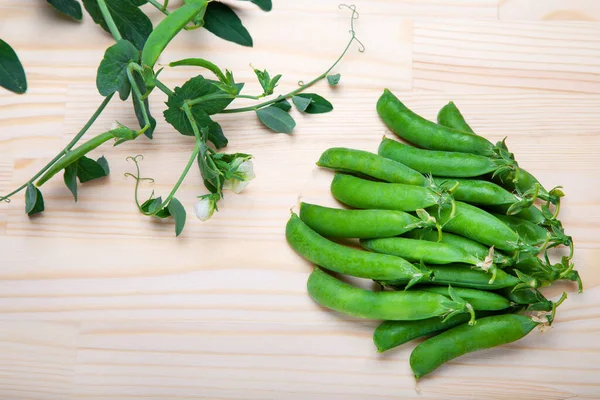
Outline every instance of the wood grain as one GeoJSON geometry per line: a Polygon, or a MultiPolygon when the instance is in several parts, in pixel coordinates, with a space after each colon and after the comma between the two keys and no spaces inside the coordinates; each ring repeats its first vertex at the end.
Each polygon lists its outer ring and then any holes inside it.
{"type": "MultiPolygon", "coordinates": [[[[299,124],[293,135],[276,135],[266,131],[252,115],[218,116],[230,142],[227,152],[251,152],[255,157],[257,177],[242,195],[227,195],[214,218],[203,224],[190,211],[198,195],[204,194],[198,170],[193,169],[177,195],[189,212],[185,234],[175,239],[172,221],[153,221],[141,216],[133,203],[133,179],[123,176],[135,168],[125,157],[143,153],[142,174],[157,181],[142,188],[143,195],[168,193],[186,162],[193,144],[161,120],[164,96],[152,94],[152,110],[160,125],[152,142],[144,138],[120,146],[97,149],[92,156],[106,155],[111,165],[111,177],[81,186],[77,204],[58,176],[43,187],[47,212],[33,219],[23,215],[23,194],[0,206],[0,399],[262,399],[541,399],[600,398],[599,368],[600,296],[600,192],[596,186],[600,160],[600,5],[591,0],[401,0],[357,1],[361,16],[355,28],[367,52],[353,48],[336,71],[343,75],[338,88],[319,83],[314,90],[331,100],[336,109],[329,115],[294,115],[299,124]],[[306,296],[305,283],[312,266],[289,249],[282,229],[298,199],[336,206],[328,190],[332,174],[313,165],[322,150],[335,145],[374,151],[383,135],[389,135],[373,108],[384,86],[392,89],[415,111],[432,120],[444,104],[453,99],[478,133],[498,142],[505,137],[520,163],[549,187],[563,184],[566,195],[561,212],[563,223],[576,242],[576,264],[585,282],[585,293],[578,295],[574,284],[562,283],[544,291],[553,299],[566,290],[570,298],[561,306],[553,330],[536,332],[517,343],[459,358],[416,385],[407,362],[414,343],[378,355],[370,339],[376,322],[350,318],[322,309],[306,296]]],[[[0,0],[0,36],[14,46],[27,69],[30,91],[21,97],[0,90],[0,194],[27,180],[75,135],[101,101],[94,84],[97,65],[112,39],[87,18],[83,23],[69,23],[38,0],[0,0]]],[[[247,63],[284,75],[280,89],[285,92],[327,68],[348,41],[348,16],[333,0],[278,1],[269,14],[248,3],[234,3],[255,41],[254,49],[240,48],[199,29],[174,40],[159,62],[200,55],[235,71],[238,80],[247,81],[249,93],[259,88],[247,63]]],[[[89,133],[103,133],[115,120],[134,125],[132,110],[115,99],[89,133]]],[[[161,76],[168,85],[177,86],[198,72],[191,68],[167,69],[161,76]]],[[[161,15],[147,8],[156,23],[161,15]]]]}

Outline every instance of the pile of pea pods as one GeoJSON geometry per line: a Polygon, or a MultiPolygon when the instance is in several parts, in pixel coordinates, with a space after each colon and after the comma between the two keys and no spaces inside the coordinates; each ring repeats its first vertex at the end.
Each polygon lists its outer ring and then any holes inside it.
{"type": "Polygon", "coordinates": [[[298,215],[293,213],[286,227],[287,240],[295,252],[317,266],[308,279],[308,292],[315,301],[330,309],[356,317],[383,321],[375,330],[373,340],[380,353],[415,339],[426,336],[411,352],[410,365],[417,380],[448,361],[467,353],[512,342],[524,337],[537,327],[548,327],[555,318],[556,309],[566,298],[566,293],[557,301],[549,301],[539,289],[559,280],[575,281],[581,293],[582,282],[571,261],[574,249],[572,238],[566,234],[558,217],[562,192],[559,187],[547,191],[534,176],[520,167],[504,141],[494,144],[474,133],[454,103],[450,102],[439,112],[437,123],[425,119],[413,112],[387,89],[377,103],[378,114],[391,131],[409,144],[383,137],[377,154],[348,148],[329,148],[321,156],[316,165],[336,171],[331,186],[332,196],[349,208],[331,208],[302,202],[298,215]],[[335,273],[374,280],[373,291],[347,284],[335,273]],[[347,239],[358,239],[357,246],[347,239]]]}

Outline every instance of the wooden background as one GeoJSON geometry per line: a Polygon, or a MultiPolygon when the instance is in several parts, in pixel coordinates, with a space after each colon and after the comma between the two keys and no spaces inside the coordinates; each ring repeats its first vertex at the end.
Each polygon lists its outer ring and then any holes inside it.
{"type": "MultiPolygon", "coordinates": [[[[0,399],[9,399],[411,399],[547,399],[600,398],[600,189],[600,4],[594,0],[356,0],[361,15],[355,29],[368,50],[362,55],[354,48],[336,71],[342,74],[341,84],[333,89],[322,83],[314,89],[334,102],[335,111],[328,115],[297,115],[298,126],[293,135],[274,134],[263,128],[252,114],[219,117],[230,142],[229,150],[253,153],[257,178],[242,195],[229,195],[211,221],[202,223],[193,216],[192,205],[203,190],[195,167],[178,194],[190,213],[183,236],[175,240],[172,221],[156,222],[140,215],[133,204],[133,180],[123,176],[134,169],[124,158],[143,153],[142,173],[157,181],[142,192],[166,195],[179,175],[194,145],[161,120],[164,96],[153,94],[152,109],[160,124],[152,143],[144,138],[115,148],[106,146],[93,153],[106,156],[111,166],[110,178],[83,186],[76,204],[59,177],[43,187],[47,212],[30,220],[24,213],[23,195],[0,207],[0,399]],[[455,100],[478,132],[495,141],[505,136],[520,162],[547,186],[564,185],[563,221],[576,243],[576,262],[587,289],[579,296],[572,284],[551,288],[550,297],[569,290],[552,331],[533,334],[518,343],[460,358],[415,385],[407,362],[412,344],[378,356],[370,338],[376,322],[360,321],[323,310],[306,297],[305,282],[311,267],[287,248],[283,227],[299,196],[308,201],[334,205],[327,189],[332,175],[313,164],[324,149],[336,145],[374,151],[386,130],[375,113],[375,101],[386,86],[418,112],[431,119],[448,100],[455,100]]],[[[42,0],[0,0],[0,36],[16,49],[28,73],[29,93],[19,96],[0,90],[0,194],[27,180],[77,132],[102,100],[95,88],[96,68],[112,39],[91,22],[73,23],[55,15],[42,0]]],[[[273,12],[265,13],[250,4],[236,3],[256,45],[250,50],[223,41],[202,30],[181,34],[160,61],[201,56],[233,70],[252,92],[257,88],[249,64],[283,74],[281,92],[324,71],[348,40],[349,12],[337,9],[338,0],[275,1],[273,12]]],[[[131,109],[115,100],[90,132],[103,132],[116,120],[134,125],[131,109]]],[[[170,86],[181,85],[195,70],[166,70],[161,77],[170,86]]]]}

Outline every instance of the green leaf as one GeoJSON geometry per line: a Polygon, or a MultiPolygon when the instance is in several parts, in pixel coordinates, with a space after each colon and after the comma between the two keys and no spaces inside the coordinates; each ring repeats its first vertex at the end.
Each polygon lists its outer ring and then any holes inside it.
{"type": "Polygon", "coordinates": [[[204,28],[221,38],[244,46],[253,47],[253,42],[249,33],[242,23],[240,19],[234,11],[228,6],[223,3],[213,1],[209,3],[206,10],[204,28]]]}
{"type": "Polygon", "coordinates": [[[328,75],[327,78],[329,85],[331,85],[333,86],[338,84],[340,80],[341,76],[339,73],[338,74],[328,75]]]}
{"type": "Polygon", "coordinates": [[[154,213],[159,209],[162,204],[162,199],[163,198],[160,197],[156,198],[151,198],[144,202],[140,207],[144,212],[149,213],[154,213]]]}
{"type": "Polygon", "coordinates": [[[277,75],[271,79],[269,72],[266,70],[261,71],[257,69],[253,69],[263,90],[264,95],[267,96],[272,94],[279,80],[281,79],[282,75],[277,75]]]}
{"type": "Polygon", "coordinates": [[[304,112],[311,114],[327,113],[333,110],[332,104],[324,98],[319,95],[312,93],[302,93],[295,96],[296,97],[300,97],[312,100],[311,102],[304,112]]]}
{"type": "Polygon", "coordinates": [[[47,0],[47,2],[55,8],[55,9],[63,14],[68,16],[76,20],[82,20],[82,9],[80,4],[75,0],[47,0]]]}
{"type": "Polygon", "coordinates": [[[179,236],[183,230],[186,220],[187,213],[183,206],[176,198],[172,198],[168,205],[168,210],[170,214],[174,217],[175,221],[175,226],[176,236],[179,236]]]}
{"type": "Polygon", "coordinates": [[[20,94],[25,93],[27,89],[27,83],[25,73],[22,65],[17,55],[9,44],[0,39],[0,86],[15,93],[20,94]]]}
{"type": "Polygon", "coordinates": [[[77,160],[77,176],[82,184],[83,183],[107,176],[109,172],[107,162],[103,157],[97,161],[95,161],[87,157],[83,156],[77,160]]]}
{"type": "Polygon", "coordinates": [[[286,112],[290,111],[291,109],[292,108],[290,103],[284,98],[282,98],[282,99],[272,104],[273,106],[281,109],[286,112]]]}
{"type": "Polygon", "coordinates": [[[312,101],[310,98],[302,97],[298,96],[294,96],[293,95],[292,100],[297,109],[301,112],[305,112],[307,108],[308,108],[312,101]]]}
{"type": "Polygon", "coordinates": [[[30,182],[27,186],[25,198],[26,198],[26,213],[30,216],[41,212],[45,210],[44,202],[42,194],[38,188],[31,183],[30,182]]]}
{"type": "Polygon", "coordinates": [[[294,120],[288,113],[284,111],[280,108],[273,106],[262,108],[256,111],[258,117],[263,124],[272,130],[278,133],[291,133],[296,124],[294,120]]]}
{"type": "Polygon", "coordinates": [[[127,75],[127,67],[130,62],[139,62],[139,52],[132,43],[126,40],[121,40],[107,49],[97,71],[96,83],[98,91],[101,95],[106,96],[119,91],[122,99],[127,97],[131,88],[127,75]]]}
{"type": "MultiPolygon", "coordinates": [[[[138,7],[146,3],[146,1],[136,0],[105,0],[106,4],[117,27],[123,38],[131,42],[137,49],[142,50],[145,43],[153,28],[150,19],[138,7]]],[[[109,31],[96,0],[83,0],[84,6],[96,24],[99,24],[107,33],[109,31]]]]}
{"type": "Polygon", "coordinates": [[[77,168],[76,164],[72,164],[65,168],[64,176],[64,180],[65,184],[73,195],[76,203],[78,199],[77,176],[77,168]]]}
{"type": "Polygon", "coordinates": [[[249,1],[255,4],[259,7],[264,11],[271,11],[272,9],[272,0],[240,0],[243,1],[249,1]]]}

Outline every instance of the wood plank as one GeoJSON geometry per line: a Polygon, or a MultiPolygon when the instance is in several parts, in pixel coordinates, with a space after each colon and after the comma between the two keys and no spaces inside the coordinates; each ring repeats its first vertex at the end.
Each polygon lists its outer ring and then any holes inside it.
{"type": "Polygon", "coordinates": [[[499,19],[504,20],[553,20],[596,21],[600,19],[600,9],[596,0],[572,0],[567,2],[563,0],[547,0],[543,1],[529,0],[499,0],[499,19]]]}
{"type": "Polygon", "coordinates": [[[540,90],[550,92],[579,93],[600,93],[600,67],[595,59],[600,51],[600,25],[588,22],[534,22],[431,20],[414,22],[413,72],[415,89],[442,91],[465,91],[478,92],[501,91],[507,92],[540,90]]]}

